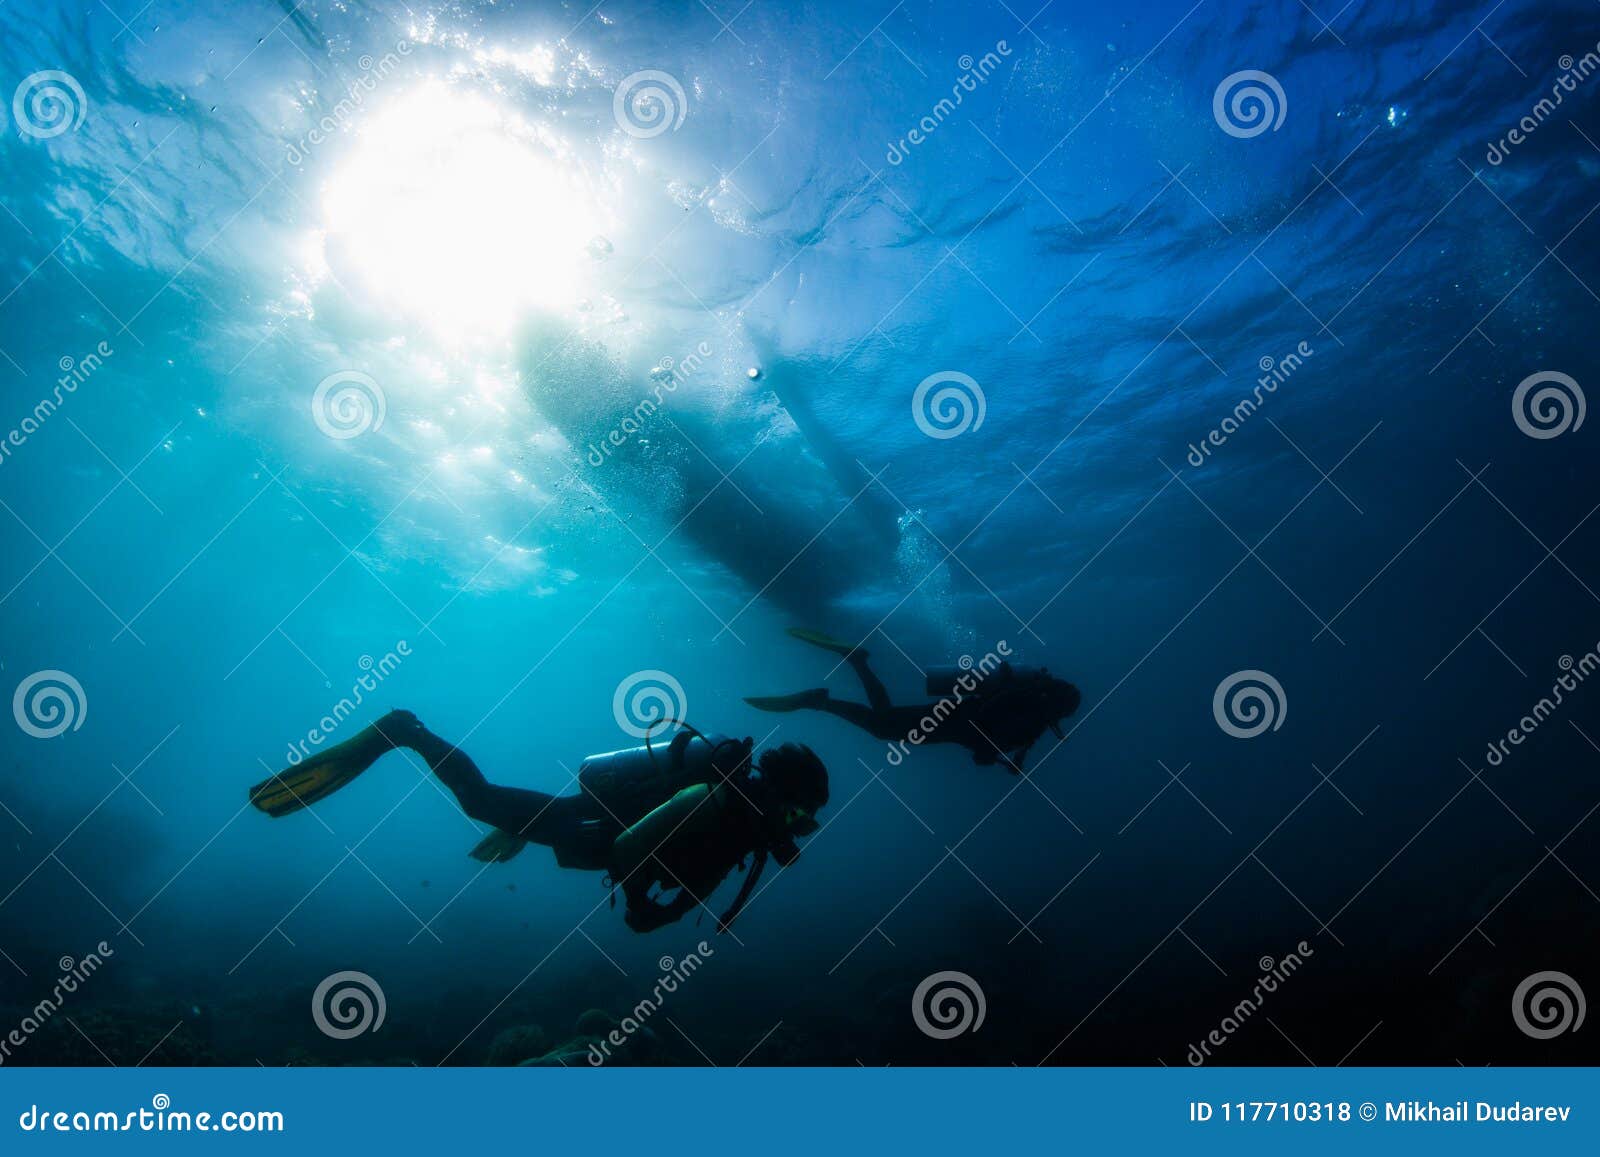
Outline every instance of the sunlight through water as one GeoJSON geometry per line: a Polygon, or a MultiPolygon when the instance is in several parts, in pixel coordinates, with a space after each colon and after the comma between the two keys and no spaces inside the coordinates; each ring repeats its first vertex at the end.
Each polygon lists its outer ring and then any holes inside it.
{"type": "Polygon", "coordinates": [[[505,336],[530,309],[567,310],[577,304],[591,259],[586,248],[602,227],[593,191],[583,188],[563,142],[483,98],[431,82],[378,109],[323,191],[321,246],[326,271],[355,299],[376,303],[450,341],[505,336]]]}

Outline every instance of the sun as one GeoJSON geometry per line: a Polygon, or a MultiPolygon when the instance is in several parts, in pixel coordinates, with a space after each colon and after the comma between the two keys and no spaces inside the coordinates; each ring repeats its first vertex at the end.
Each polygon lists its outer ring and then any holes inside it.
{"type": "Polygon", "coordinates": [[[490,100],[433,81],[394,100],[359,128],[356,143],[324,189],[321,240],[327,271],[351,294],[388,308],[444,337],[503,336],[531,311],[572,309],[582,296],[592,262],[588,248],[603,226],[593,190],[586,187],[561,143],[490,100]]]}

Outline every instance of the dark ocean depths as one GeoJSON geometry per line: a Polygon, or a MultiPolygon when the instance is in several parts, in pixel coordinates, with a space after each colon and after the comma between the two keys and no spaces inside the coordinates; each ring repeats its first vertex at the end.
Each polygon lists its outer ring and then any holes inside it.
{"type": "Polygon", "coordinates": [[[267,3],[12,0],[0,22],[0,699],[0,1035],[4,1064],[582,1064],[616,1030],[615,1064],[1566,1064],[1600,1057],[1586,1002],[1600,997],[1600,418],[1583,416],[1600,383],[1600,7],[1571,3],[986,3],[267,3]],[[701,729],[812,744],[833,771],[826,825],[720,938],[709,919],[634,935],[594,874],[560,871],[543,848],[487,869],[464,854],[482,834],[416,760],[396,754],[313,812],[268,821],[244,797],[333,713],[337,740],[393,706],[411,708],[500,782],[561,792],[585,755],[623,747],[649,704],[671,704],[701,729]],[[741,699],[822,685],[859,698],[849,671],[783,633],[792,624],[863,639],[897,700],[921,695],[924,667],[1006,650],[1076,682],[1084,705],[1015,778],[952,747],[888,748],[830,716],[759,714],[741,699]]]}

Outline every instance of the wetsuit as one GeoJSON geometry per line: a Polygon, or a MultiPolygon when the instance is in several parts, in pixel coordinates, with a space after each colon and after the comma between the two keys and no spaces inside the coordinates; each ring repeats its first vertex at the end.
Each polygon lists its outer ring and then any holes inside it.
{"type": "Polygon", "coordinates": [[[609,871],[627,898],[626,922],[637,931],[647,931],[674,921],[707,899],[727,875],[754,849],[757,841],[749,804],[730,787],[712,788],[704,784],[684,789],[642,817],[614,814],[587,792],[558,796],[534,790],[490,784],[466,753],[420,727],[400,741],[423,757],[469,817],[533,843],[551,847],[563,867],[609,871]],[[650,897],[657,883],[665,890],[682,889],[665,903],[650,897]]]}
{"type": "Polygon", "coordinates": [[[936,703],[896,706],[860,651],[846,657],[862,684],[868,699],[867,705],[830,698],[816,703],[816,708],[843,719],[887,742],[903,740],[914,730],[923,736],[923,742],[958,744],[971,752],[976,763],[988,765],[1003,761],[1018,773],[1029,749],[1049,725],[1036,721],[1034,711],[1017,710],[1025,705],[1012,700],[1018,694],[1004,685],[982,687],[957,703],[953,697],[936,703]]]}

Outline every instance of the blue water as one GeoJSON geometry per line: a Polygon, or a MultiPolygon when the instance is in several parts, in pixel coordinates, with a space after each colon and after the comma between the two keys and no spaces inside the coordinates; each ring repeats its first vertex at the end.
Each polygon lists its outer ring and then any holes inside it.
{"type": "Polygon", "coordinates": [[[1598,993],[1600,689],[1579,685],[1495,760],[1497,743],[1600,641],[1597,427],[1576,406],[1595,387],[1600,158],[1593,4],[1166,4],[961,5],[209,4],[110,2],[0,7],[0,88],[17,93],[0,144],[0,535],[0,691],[64,672],[71,726],[0,726],[0,1006],[16,1021],[55,983],[58,962],[109,945],[107,966],[7,1063],[476,1063],[524,1059],[568,1039],[587,1008],[620,1015],[704,938],[716,953],[655,1020],[652,1059],[684,1063],[1180,1063],[1302,940],[1305,967],[1216,1053],[1216,1063],[1557,1063],[1594,1057],[1591,1031],[1537,1040],[1514,1026],[1518,982],[1545,969],[1598,993]],[[481,834],[418,762],[396,754],[315,812],[269,822],[243,799],[372,669],[384,676],[335,739],[395,705],[412,709],[498,781],[561,792],[585,754],[630,745],[612,698],[639,671],[670,675],[669,696],[700,728],[813,745],[833,772],[826,827],[719,940],[708,922],[633,935],[593,875],[559,871],[542,848],[487,870],[464,854],[481,834]],[[849,671],[783,634],[794,623],[864,639],[896,698],[920,696],[923,667],[1006,648],[1083,688],[1065,743],[1044,737],[1021,780],[937,746],[890,765],[884,745],[824,715],[756,713],[741,698],[821,685],[856,698],[849,671]],[[372,976],[388,1002],[383,1029],[340,1041],[316,1031],[310,994],[340,969],[372,976]],[[949,1041],[917,1031],[910,1002],[925,976],[960,970],[986,994],[986,1023],[949,1041]],[[1236,739],[1212,710],[1219,684],[1251,670],[1272,676],[1274,728],[1236,739]],[[1267,108],[1213,104],[1225,77],[1268,73],[1267,108]],[[1519,382],[1566,374],[1546,403],[1513,405],[1519,382]],[[958,392],[917,412],[921,382],[958,392]]]}

